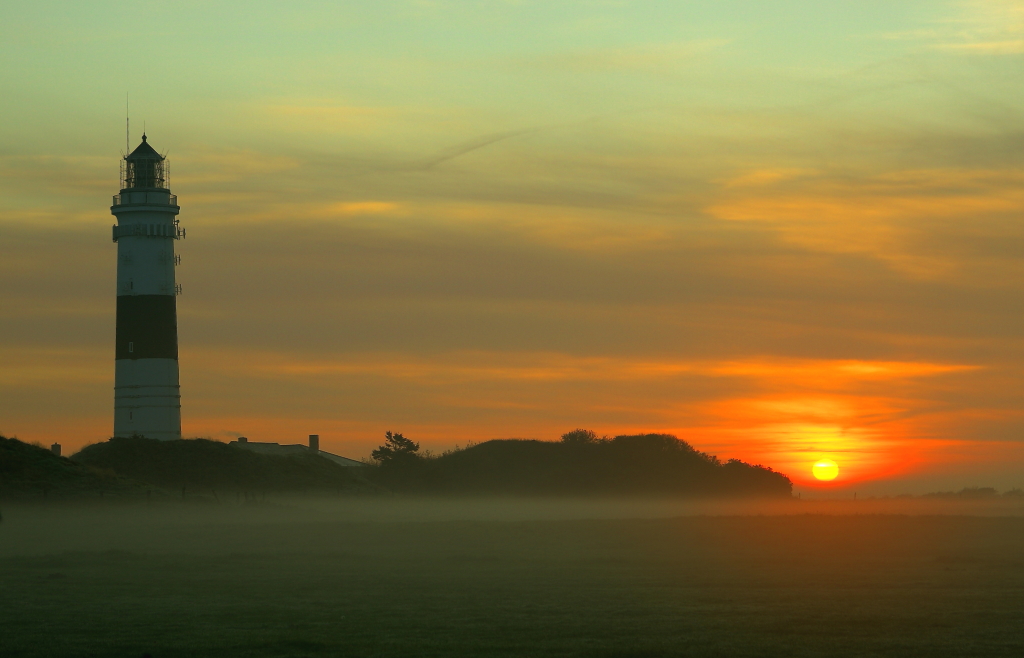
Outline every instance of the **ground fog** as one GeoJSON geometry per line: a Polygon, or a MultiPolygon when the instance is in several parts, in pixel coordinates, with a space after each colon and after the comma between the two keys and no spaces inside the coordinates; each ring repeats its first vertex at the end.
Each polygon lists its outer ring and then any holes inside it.
{"type": "Polygon", "coordinates": [[[3,505],[0,532],[0,654],[7,656],[454,656],[515,656],[1024,655],[1019,623],[1024,613],[1024,505],[1011,501],[984,502],[908,500],[862,502],[482,499],[260,499],[254,501],[121,503],[101,505],[3,505]]]}

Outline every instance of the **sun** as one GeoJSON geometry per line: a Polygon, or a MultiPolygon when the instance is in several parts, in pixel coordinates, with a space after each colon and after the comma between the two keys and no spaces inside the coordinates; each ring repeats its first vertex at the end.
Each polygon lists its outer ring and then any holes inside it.
{"type": "Polygon", "coordinates": [[[839,471],[838,466],[835,462],[829,459],[820,459],[812,468],[812,472],[815,478],[822,481],[829,481],[834,480],[837,476],[839,471]]]}

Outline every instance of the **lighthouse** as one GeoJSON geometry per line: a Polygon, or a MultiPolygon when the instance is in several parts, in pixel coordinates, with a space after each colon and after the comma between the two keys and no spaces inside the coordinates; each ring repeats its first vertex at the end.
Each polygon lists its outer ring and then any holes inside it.
{"type": "Polygon", "coordinates": [[[169,440],[181,438],[176,302],[180,287],[175,282],[175,268],[179,261],[174,252],[174,241],[185,237],[176,217],[180,209],[169,187],[169,162],[148,143],[145,133],[138,147],[124,158],[121,164],[121,190],[113,199],[111,210],[117,221],[113,228],[113,240],[117,245],[117,288],[114,408],[114,437],[140,435],[154,439],[169,440]]]}

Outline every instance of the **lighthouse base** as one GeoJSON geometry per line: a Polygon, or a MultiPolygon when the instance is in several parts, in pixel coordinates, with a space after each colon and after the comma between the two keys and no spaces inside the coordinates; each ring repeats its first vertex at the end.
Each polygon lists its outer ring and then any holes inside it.
{"type": "Polygon", "coordinates": [[[178,375],[178,362],[173,359],[116,359],[115,364],[115,398],[114,437],[124,437],[139,435],[153,439],[172,440],[181,438],[180,408],[180,393],[178,375]]]}

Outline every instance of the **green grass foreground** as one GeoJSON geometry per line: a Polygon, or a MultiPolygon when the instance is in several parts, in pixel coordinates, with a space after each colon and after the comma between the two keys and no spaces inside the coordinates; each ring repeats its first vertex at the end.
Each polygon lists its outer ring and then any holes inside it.
{"type": "MultiPolygon", "coordinates": [[[[477,504],[491,515],[465,512],[450,502],[278,503],[267,507],[174,505],[86,507],[6,507],[0,531],[0,653],[7,658],[46,656],[358,656],[377,657],[422,656],[1024,656],[1024,518],[1013,517],[869,515],[742,515],[646,519],[557,518],[560,503],[531,502],[524,513],[511,501],[477,504]]],[[[651,506],[637,501],[634,512],[642,513],[651,506]]],[[[600,516],[596,506],[578,515],[600,516]]]]}

